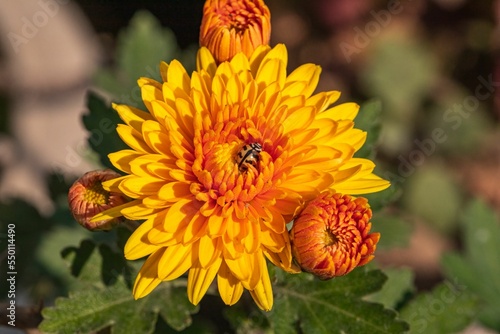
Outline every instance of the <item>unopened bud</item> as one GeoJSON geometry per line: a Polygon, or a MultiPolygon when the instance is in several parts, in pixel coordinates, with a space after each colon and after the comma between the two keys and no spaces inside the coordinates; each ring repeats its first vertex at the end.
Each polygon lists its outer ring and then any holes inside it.
{"type": "Polygon", "coordinates": [[[242,52],[249,58],[253,52],[258,46],[269,44],[271,30],[270,17],[270,12],[268,8],[262,0],[206,0],[204,7],[203,17],[200,30],[200,46],[204,46],[208,48],[218,63],[232,59],[237,53],[242,52]]]}
{"type": "Polygon", "coordinates": [[[119,222],[119,218],[111,219],[107,219],[95,222],[90,221],[95,215],[103,211],[126,203],[127,201],[120,193],[110,192],[103,189],[102,182],[119,177],[119,174],[111,170],[107,169],[88,172],[76,181],[69,190],[68,195],[68,200],[70,209],[76,221],[81,225],[91,231],[100,230],[109,230],[119,222]]]}
{"type": "Polygon", "coordinates": [[[373,254],[380,237],[379,233],[370,233],[372,212],[365,198],[355,198],[330,191],[321,194],[307,205],[295,221],[291,230],[292,249],[294,257],[297,262],[304,271],[309,272],[324,280],[347,274],[355,268],[366,264],[374,258],[373,254]]]}

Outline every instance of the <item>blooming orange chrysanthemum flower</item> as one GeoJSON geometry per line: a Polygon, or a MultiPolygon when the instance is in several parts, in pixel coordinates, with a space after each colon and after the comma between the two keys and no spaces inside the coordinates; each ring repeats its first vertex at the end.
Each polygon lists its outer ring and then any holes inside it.
{"type": "Polygon", "coordinates": [[[204,7],[204,12],[200,32],[200,45],[208,48],[218,63],[229,60],[239,52],[243,52],[249,58],[257,46],[269,44],[271,30],[270,17],[270,12],[268,8],[262,0],[206,0],[204,7]]]}
{"type": "Polygon", "coordinates": [[[358,105],[350,103],[329,107],[341,95],[336,90],[313,94],[320,76],[320,66],[306,64],[287,75],[287,50],[283,44],[272,48],[260,45],[249,58],[243,53],[236,54],[230,62],[217,63],[207,48],[200,48],[197,57],[197,70],[190,76],[178,61],[160,64],[163,83],[142,77],[139,82],[147,112],[125,105],[113,105],[125,123],[118,126],[118,134],[130,148],[109,155],[112,164],[128,175],[104,183],[105,189],[122,193],[133,199],[126,207],[112,209],[94,219],[122,215],[131,220],[145,220],[129,239],[125,248],[125,255],[129,260],[149,256],[135,281],[134,294],[137,299],[148,294],[161,282],[172,280],[188,272],[188,298],[197,305],[215,278],[223,301],[230,306],[238,301],[244,289],[248,289],[260,309],[270,310],[274,299],[265,259],[289,272],[298,272],[292,261],[290,242],[286,225],[304,204],[328,188],[347,194],[360,194],[378,191],[388,187],[389,183],[373,174],[373,161],[352,157],[365,141],[366,133],[354,128],[353,120],[358,111],[358,105]]]}
{"type": "Polygon", "coordinates": [[[370,233],[372,212],[366,199],[361,197],[356,198],[331,191],[326,191],[310,202],[295,220],[290,233],[294,257],[304,271],[310,272],[322,279],[329,279],[347,274],[355,268],[366,264],[374,258],[375,249],[380,237],[379,233],[370,233]]]}

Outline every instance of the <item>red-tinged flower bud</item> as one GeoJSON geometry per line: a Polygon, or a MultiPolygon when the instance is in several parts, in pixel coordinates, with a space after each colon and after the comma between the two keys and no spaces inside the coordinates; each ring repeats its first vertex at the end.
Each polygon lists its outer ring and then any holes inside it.
{"type": "Polygon", "coordinates": [[[206,0],[204,7],[203,17],[200,30],[200,46],[204,46],[208,48],[218,63],[232,59],[239,52],[243,52],[248,58],[258,46],[269,44],[271,30],[270,17],[270,12],[268,8],[262,0],[206,0]]]}
{"type": "Polygon", "coordinates": [[[347,274],[355,268],[366,264],[374,258],[373,254],[380,237],[379,233],[370,233],[372,212],[365,198],[354,198],[348,195],[337,194],[332,191],[323,193],[309,203],[294,222],[291,232],[292,248],[294,258],[303,270],[311,273],[323,280],[347,274]]]}
{"type": "Polygon", "coordinates": [[[81,225],[91,231],[102,230],[109,230],[120,221],[117,219],[107,219],[95,222],[89,222],[95,215],[103,211],[126,203],[127,201],[120,193],[110,192],[103,189],[102,182],[119,177],[119,174],[111,170],[107,169],[88,172],[76,181],[69,190],[68,195],[68,200],[70,209],[76,221],[81,225]]]}

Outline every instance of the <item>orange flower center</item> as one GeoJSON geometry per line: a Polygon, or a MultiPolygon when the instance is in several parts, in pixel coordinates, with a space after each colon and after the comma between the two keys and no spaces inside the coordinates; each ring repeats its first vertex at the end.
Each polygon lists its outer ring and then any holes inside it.
{"type": "Polygon", "coordinates": [[[274,143],[281,143],[286,145],[287,139],[282,137],[281,132],[272,120],[259,119],[254,121],[239,114],[243,112],[238,106],[225,108],[217,114],[215,124],[207,122],[199,122],[200,129],[195,129],[195,160],[193,164],[193,171],[200,183],[190,189],[198,200],[210,203],[206,206],[211,210],[217,205],[228,212],[228,206],[235,208],[239,217],[247,217],[248,205],[255,197],[268,191],[286,175],[276,170],[282,165],[283,155],[287,153],[282,146],[275,147],[274,143]]]}

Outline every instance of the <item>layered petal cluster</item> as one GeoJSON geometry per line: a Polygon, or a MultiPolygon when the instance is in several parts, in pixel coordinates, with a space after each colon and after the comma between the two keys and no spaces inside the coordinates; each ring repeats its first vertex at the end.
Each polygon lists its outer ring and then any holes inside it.
{"type": "Polygon", "coordinates": [[[366,264],[373,259],[375,250],[380,237],[380,233],[370,233],[372,212],[366,199],[361,197],[355,198],[330,191],[326,191],[311,201],[295,220],[290,232],[294,257],[304,271],[310,272],[321,279],[329,279],[347,274],[355,268],[366,264]]]}
{"type": "Polygon", "coordinates": [[[218,63],[232,59],[237,53],[242,52],[249,58],[257,46],[269,44],[271,31],[270,12],[268,8],[262,0],[207,0],[204,6],[203,17],[200,32],[200,46],[208,48],[218,63]]]}
{"type": "Polygon", "coordinates": [[[126,243],[125,254],[129,260],[148,256],[135,282],[134,294],[137,299],[148,294],[161,282],[175,279],[188,272],[188,298],[197,305],[215,279],[222,299],[228,306],[236,303],[246,288],[261,309],[270,310],[274,301],[266,260],[289,272],[300,271],[293,263],[289,236],[286,225],[306,203],[328,188],[347,194],[371,193],[386,188],[389,183],[373,174],[373,161],[352,157],[365,141],[366,133],[354,128],[353,120],[358,111],[358,105],[350,103],[330,107],[339,98],[339,92],[331,91],[313,94],[320,76],[320,67],[308,63],[287,74],[287,50],[283,44],[272,48],[260,45],[250,57],[238,52],[229,62],[218,63],[207,48],[200,48],[197,57],[197,70],[190,76],[178,61],[160,64],[162,82],[144,78],[138,80],[147,112],[125,105],[113,105],[125,124],[118,125],[117,132],[130,149],[110,154],[111,163],[127,175],[104,183],[108,191],[120,192],[134,200],[124,206],[107,211],[96,218],[123,216],[131,220],[145,220],[126,243]]]}

